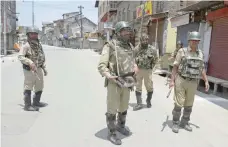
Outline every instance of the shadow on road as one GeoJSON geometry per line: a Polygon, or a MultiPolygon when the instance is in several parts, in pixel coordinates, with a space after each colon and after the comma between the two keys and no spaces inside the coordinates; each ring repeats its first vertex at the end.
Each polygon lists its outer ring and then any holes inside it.
{"type": "MultiPolygon", "coordinates": [[[[38,107],[39,109],[37,112],[43,113],[40,111],[40,108],[44,108],[48,106],[47,102],[46,104],[45,102],[46,105],[43,107],[38,107]]],[[[22,104],[17,104],[22,108],[20,109],[24,110],[24,105],[22,104]]]]}
{"type": "MultiPolygon", "coordinates": [[[[129,106],[133,108],[138,104],[136,103],[129,103],[129,106]]],[[[143,106],[143,108],[142,109],[148,108],[147,107],[147,105],[146,104],[142,104],[143,106]]]]}
{"type": "MultiPolygon", "coordinates": [[[[108,134],[108,130],[109,129],[105,128],[99,131],[95,134],[96,137],[104,140],[109,140],[107,138],[108,134]]],[[[121,134],[118,132],[117,131],[117,136],[120,137],[121,140],[125,138],[130,137],[132,134],[129,136],[125,136],[121,134]]]]}
{"type": "Polygon", "coordinates": [[[228,100],[223,98],[212,95],[207,94],[197,91],[197,95],[215,104],[227,110],[228,110],[228,100]]]}
{"type": "MultiPolygon", "coordinates": [[[[172,124],[172,120],[169,119],[169,115],[167,115],[166,120],[163,122],[161,131],[162,133],[167,126],[171,129],[172,129],[173,123],[172,124]]],[[[201,128],[199,126],[192,123],[188,123],[192,126],[193,126],[198,129],[201,128]]],[[[182,129],[181,127],[180,129],[182,129]]]]}

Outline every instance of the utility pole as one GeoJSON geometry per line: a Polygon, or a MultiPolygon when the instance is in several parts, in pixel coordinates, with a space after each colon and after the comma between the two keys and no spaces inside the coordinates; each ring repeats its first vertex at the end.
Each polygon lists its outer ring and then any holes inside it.
{"type": "Polygon", "coordinates": [[[32,2],[32,24],[34,28],[34,0],[32,2]]]}
{"type": "Polygon", "coordinates": [[[83,47],[83,43],[84,41],[83,36],[83,32],[82,19],[82,10],[84,7],[80,5],[80,6],[77,7],[80,9],[80,21],[81,25],[80,23],[81,32],[82,44],[82,49],[83,47]]]}
{"type": "MultiPolygon", "coordinates": [[[[7,53],[7,47],[6,49],[7,45],[6,47],[7,43],[7,41],[6,38],[7,40],[6,34],[7,36],[7,31],[6,33],[7,29],[6,31],[7,23],[7,17],[6,12],[7,8],[6,10],[6,5],[7,1],[2,1],[3,3],[4,17],[4,43],[3,54],[6,55],[7,53]]],[[[1,51],[2,53],[2,50],[1,51]]]]}
{"type": "Polygon", "coordinates": [[[141,2],[143,1],[139,2],[141,3],[142,6],[143,4],[142,11],[142,15],[141,22],[140,33],[140,37],[141,39],[143,28],[143,24],[144,16],[145,6],[145,2],[141,2]]]}
{"type": "MultiPolygon", "coordinates": [[[[107,15],[108,13],[107,22],[107,27],[109,25],[110,13],[109,14],[110,10],[110,2],[111,1],[107,0],[107,4],[108,4],[107,8],[108,10],[107,15]]],[[[110,35],[109,28],[107,28],[107,43],[110,39],[110,35]]]]}

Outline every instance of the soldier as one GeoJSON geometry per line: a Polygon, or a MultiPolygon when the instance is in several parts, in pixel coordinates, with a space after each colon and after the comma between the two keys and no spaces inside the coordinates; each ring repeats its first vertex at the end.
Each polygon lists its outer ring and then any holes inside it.
{"type": "Polygon", "coordinates": [[[116,32],[115,38],[105,44],[99,62],[98,69],[101,75],[105,77],[105,87],[107,87],[107,104],[106,121],[109,132],[108,133],[108,138],[113,144],[118,145],[122,144],[121,140],[117,137],[116,132],[117,131],[124,135],[128,136],[131,134],[130,130],[125,127],[127,113],[130,96],[130,89],[134,86],[135,80],[133,77],[137,70],[137,66],[135,63],[134,58],[133,47],[130,43],[130,38],[132,31],[128,23],[124,21],[121,21],[116,24],[115,29],[115,34],[116,32]],[[118,112],[117,121],[117,125],[115,125],[116,119],[116,115],[118,112]],[[121,82],[119,78],[123,78],[121,82]]]}
{"type": "Polygon", "coordinates": [[[45,62],[45,55],[41,45],[38,39],[38,30],[32,27],[27,30],[27,43],[21,47],[18,57],[18,58],[21,62],[23,66],[24,76],[24,105],[25,103],[24,110],[27,111],[37,111],[40,109],[37,107],[43,107],[47,104],[40,102],[41,95],[43,90],[43,71],[46,77],[47,73],[45,62]],[[35,96],[34,94],[33,101],[33,106],[31,103],[31,92],[34,87],[35,96]]]}
{"type": "MultiPolygon", "coordinates": [[[[183,48],[183,44],[180,40],[179,42],[178,40],[176,48],[172,54],[171,55],[169,59],[167,59],[171,62],[169,62],[169,66],[168,69],[170,73],[172,71],[173,63],[176,57],[177,53],[180,48],[183,48]]],[[[168,83],[169,79],[169,75],[167,75],[167,82],[166,86],[168,83]]]]}
{"type": "Polygon", "coordinates": [[[170,59],[175,59],[178,51],[179,51],[180,48],[183,48],[183,43],[179,40],[177,43],[177,47],[171,55],[172,56],[168,59],[172,60],[170,59]]]}
{"type": "Polygon", "coordinates": [[[183,128],[188,131],[192,131],[192,129],[189,124],[190,116],[192,109],[195,94],[197,89],[198,81],[198,80],[202,74],[202,77],[205,82],[205,90],[208,91],[209,89],[209,85],[204,67],[203,57],[203,53],[199,48],[198,50],[198,46],[200,39],[200,34],[197,32],[190,32],[188,36],[188,38],[189,44],[187,48],[181,48],[178,52],[176,58],[174,62],[174,66],[172,71],[172,75],[170,84],[170,88],[174,86],[174,108],[172,112],[173,116],[173,124],[172,131],[176,133],[180,132],[179,131],[179,127],[183,128]],[[184,108],[182,117],[180,123],[179,121],[181,114],[181,109],[184,108]]]}
{"type": "Polygon", "coordinates": [[[152,71],[152,70],[158,60],[157,51],[154,46],[148,44],[149,39],[147,34],[142,34],[140,45],[136,46],[135,51],[137,52],[136,57],[136,63],[139,69],[139,71],[136,77],[137,81],[136,89],[135,94],[136,94],[137,104],[133,109],[134,111],[138,110],[142,108],[142,97],[141,99],[142,91],[142,82],[144,79],[144,84],[146,88],[147,92],[147,97],[146,101],[147,103],[147,107],[150,108],[151,106],[151,102],[153,91],[152,71]]]}

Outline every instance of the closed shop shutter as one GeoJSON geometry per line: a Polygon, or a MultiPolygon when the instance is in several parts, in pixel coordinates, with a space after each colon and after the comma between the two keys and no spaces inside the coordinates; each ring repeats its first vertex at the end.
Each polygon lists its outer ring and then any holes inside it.
{"type": "Polygon", "coordinates": [[[1,45],[1,54],[4,54],[4,36],[2,32],[1,34],[1,43],[0,41],[1,45]]]}
{"type": "Polygon", "coordinates": [[[188,46],[188,42],[187,38],[188,32],[194,31],[198,31],[199,30],[199,26],[200,24],[196,22],[194,23],[192,23],[180,26],[177,27],[177,41],[181,40],[183,42],[183,46],[186,47],[188,46]]]}
{"type": "Polygon", "coordinates": [[[208,74],[211,76],[222,79],[227,80],[228,80],[228,38],[228,17],[225,17],[218,19],[213,22],[212,34],[211,43],[210,53],[209,57],[208,74]]]}

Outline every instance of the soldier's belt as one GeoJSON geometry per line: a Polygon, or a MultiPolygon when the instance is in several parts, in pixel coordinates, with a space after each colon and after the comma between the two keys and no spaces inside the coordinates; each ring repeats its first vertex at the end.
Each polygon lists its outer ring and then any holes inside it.
{"type": "Polygon", "coordinates": [[[180,75],[180,77],[184,79],[184,80],[191,81],[196,81],[197,79],[196,78],[192,78],[186,77],[180,75]]]}
{"type": "Polygon", "coordinates": [[[119,76],[116,80],[116,83],[119,87],[124,88],[129,88],[135,86],[135,82],[134,78],[129,76],[130,77],[124,77],[126,78],[120,77],[119,76]]]}
{"type": "MultiPolygon", "coordinates": [[[[29,65],[21,64],[23,65],[23,69],[30,71],[31,69],[29,65]]],[[[41,66],[37,67],[39,68],[43,67],[41,66]]]]}

